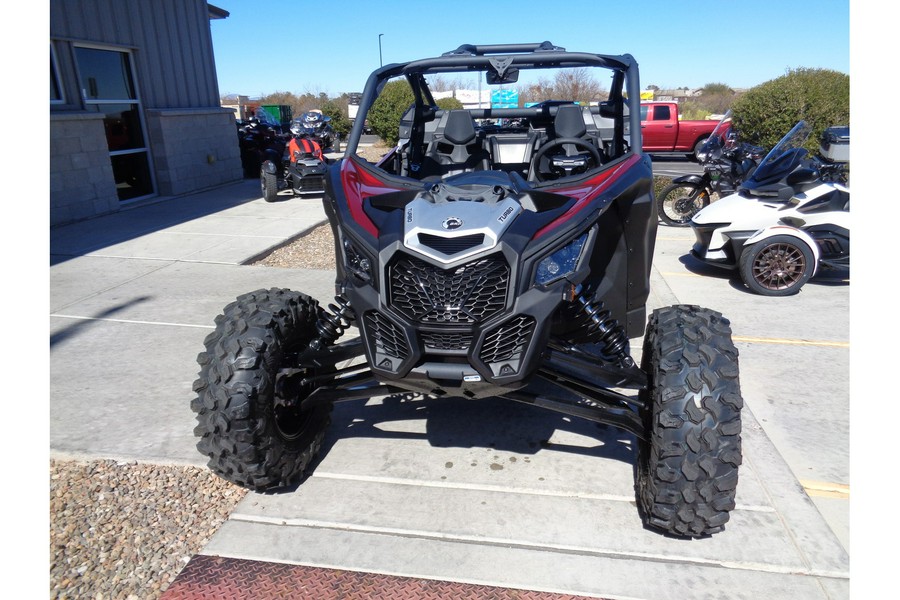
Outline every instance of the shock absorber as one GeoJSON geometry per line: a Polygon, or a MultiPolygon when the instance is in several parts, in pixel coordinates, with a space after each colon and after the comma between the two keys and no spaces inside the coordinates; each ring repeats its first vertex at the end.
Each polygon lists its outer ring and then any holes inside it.
{"type": "Polygon", "coordinates": [[[635,364],[628,352],[628,339],[624,329],[600,300],[593,300],[579,288],[575,300],[580,315],[586,319],[587,335],[590,341],[602,345],[601,351],[603,356],[617,361],[626,366],[635,364]]]}
{"type": "Polygon", "coordinates": [[[341,295],[337,295],[334,303],[328,304],[327,310],[323,310],[315,326],[320,336],[310,342],[310,347],[315,350],[322,350],[337,340],[351,324],[356,317],[355,313],[348,299],[341,295]]]}

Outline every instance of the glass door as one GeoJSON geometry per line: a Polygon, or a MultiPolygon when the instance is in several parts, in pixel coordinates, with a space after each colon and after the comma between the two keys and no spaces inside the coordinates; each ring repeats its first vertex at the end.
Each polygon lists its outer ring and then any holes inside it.
{"type": "Polygon", "coordinates": [[[78,46],[74,48],[82,96],[86,109],[104,114],[104,124],[119,201],[133,200],[153,195],[155,191],[140,102],[134,81],[130,52],[78,46]]]}

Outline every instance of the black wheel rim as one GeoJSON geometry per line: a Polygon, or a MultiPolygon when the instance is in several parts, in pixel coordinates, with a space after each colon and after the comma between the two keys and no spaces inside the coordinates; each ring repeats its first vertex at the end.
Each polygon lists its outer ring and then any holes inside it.
{"type": "MultiPolygon", "coordinates": [[[[279,385],[277,374],[274,394],[274,402],[273,411],[275,427],[282,438],[289,442],[299,439],[306,431],[313,413],[311,409],[301,410],[301,402],[315,390],[315,383],[299,384],[301,376],[296,374],[291,380],[294,384],[279,385]]],[[[295,364],[296,355],[292,353],[283,359],[280,366],[285,367],[295,364]]],[[[307,369],[302,377],[314,378],[317,373],[313,370],[307,369]]]]}
{"type": "Polygon", "coordinates": [[[665,217],[674,222],[683,223],[690,221],[691,217],[704,207],[705,203],[706,193],[704,190],[690,190],[683,188],[668,195],[664,201],[662,206],[665,217]]]}
{"type": "Polygon", "coordinates": [[[776,243],[762,249],[756,256],[752,265],[752,277],[762,287],[769,290],[785,290],[795,285],[802,279],[807,267],[807,260],[800,248],[790,243],[776,243]]]}

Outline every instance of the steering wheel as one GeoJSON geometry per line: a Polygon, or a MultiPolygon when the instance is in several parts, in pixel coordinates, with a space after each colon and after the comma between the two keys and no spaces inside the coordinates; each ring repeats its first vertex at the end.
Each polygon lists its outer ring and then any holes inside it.
{"type": "Polygon", "coordinates": [[[602,163],[602,159],[598,150],[594,145],[580,138],[561,138],[552,141],[544,145],[537,151],[532,160],[534,167],[534,175],[538,182],[548,181],[550,177],[550,173],[543,173],[540,168],[542,159],[552,151],[566,144],[570,144],[581,150],[586,150],[594,164],[588,166],[585,171],[598,166],[602,163]]]}

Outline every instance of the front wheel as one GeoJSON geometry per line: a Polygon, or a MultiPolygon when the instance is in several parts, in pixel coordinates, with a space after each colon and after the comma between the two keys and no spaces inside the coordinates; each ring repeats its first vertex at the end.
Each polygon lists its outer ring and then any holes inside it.
{"type": "Polygon", "coordinates": [[[262,169],[260,175],[262,195],[266,202],[273,202],[277,199],[278,185],[277,176],[262,169]]]}
{"type": "MultiPolygon", "coordinates": [[[[193,387],[198,396],[190,403],[198,421],[193,433],[199,438],[197,449],[209,458],[208,465],[212,471],[227,480],[251,490],[263,491],[290,486],[301,481],[321,446],[330,418],[332,404],[319,404],[303,410],[299,403],[324,381],[320,376],[315,383],[290,386],[275,385],[279,375],[289,369],[297,369],[297,357],[317,335],[316,326],[320,309],[316,301],[302,294],[282,289],[270,289],[244,294],[228,305],[216,319],[216,329],[205,338],[205,351],[198,355],[200,374],[193,387]]],[[[328,374],[328,368],[309,371],[310,378],[328,374]]]]}
{"type": "Polygon", "coordinates": [[[710,204],[710,193],[706,187],[693,184],[679,183],[669,185],[662,191],[657,199],[657,209],[660,220],[667,225],[677,227],[684,227],[689,226],[692,217],[703,208],[710,204]]]}
{"type": "Polygon", "coordinates": [[[808,245],[794,236],[786,235],[777,235],[757,242],[743,251],[740,258],[739,269],[742,280],[755,293],[767,296],[783,296],[795,294],[811,278],[814,268],[814,255],[808,245]]]}
{"type": "Polygon", "coordinates": [[[648,374],[648,388],[644,391],[646,439],[639,441],[636,471],[636,491],[640,508],[648,526],[677,537],[699,537],[722,531],[734,507],[739,465],[742,461],[741,446],[741,409],[743,405],[739,383],[738,352],[731,339],[730,323],[720,313],[696,306],[681,305],[658,309],[651,315],[645,336],[641,368],[648,374]]]}

